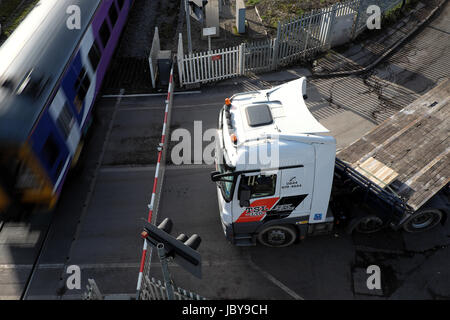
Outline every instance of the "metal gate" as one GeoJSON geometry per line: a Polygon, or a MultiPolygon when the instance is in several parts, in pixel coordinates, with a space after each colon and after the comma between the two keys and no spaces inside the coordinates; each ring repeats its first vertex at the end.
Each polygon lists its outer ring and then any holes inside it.
{"type": "Polygon", "coordinates": [[[183,41],[180,33],[178,48],[178,71],[181,86],[192,84],[216,81],[251,73],[263,72],[277,69],[280,66],[286,66],[300,60],[308,60],[314,57],[317,53],[328,50],[334,45],[338,45],[354,38],[366,28],[367,19],[371,14],[366,12],[370,4],[378,5],[383,15],[401,4],[403,0],[351,0],[335,4],[329,7],[316,10],[285,22],[278,22],[277,34],[276,38],[258,42],[244,43],[235,47],[185,55],[183,49],[183,41]]]}
{"type": "MultiPolygon", "coordinates": [[[[151,280],[148,276],[145,276],[142,289],[138,300],[167,300],[167,291],[164,285],[161,281],[155,280],[152,276],[151,280]]],[[[197,294],[187,290],[177,287],[179,288],[174,288],[174,296],[175,300],[206,300],[205,298],[197,294]]]]}

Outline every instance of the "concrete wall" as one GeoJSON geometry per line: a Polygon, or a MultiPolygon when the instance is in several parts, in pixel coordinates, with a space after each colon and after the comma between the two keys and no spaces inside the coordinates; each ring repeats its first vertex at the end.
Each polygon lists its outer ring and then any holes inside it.
{"type": "Polygon", "coordinates": [[[351,40],[353,23],[356,12],[350,14],[338,16],[334,17],[334,22],[332,27],[331,40],[331,47],[339,46],[351,40]]]}

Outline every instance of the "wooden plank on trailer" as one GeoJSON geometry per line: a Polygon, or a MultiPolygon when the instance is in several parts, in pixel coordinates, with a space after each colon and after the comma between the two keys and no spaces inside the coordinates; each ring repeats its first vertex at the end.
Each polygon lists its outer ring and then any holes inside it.
{"type": "Polygon", "coordinates": [[[362,163],[355,166],[355,170],[368,177],[370,181],[382,188],[384,188],[397,178],[398,173],[388,166],[372,157],[371,157],[362,163]]]}
{"type": "Polygon", "coordinates": [[[398,174],[396,178],[389,183],[396,188],[396,192],[407,200],[408,205],[417,210],[438,191],[450,182],[450,165],[449,161],[450,145],[450,90],[450,79],[445,81],[375,128],[360,139],[338,153],[339,158],[355,167],[359,166],[372,158],[384,164],[398,174]]]}

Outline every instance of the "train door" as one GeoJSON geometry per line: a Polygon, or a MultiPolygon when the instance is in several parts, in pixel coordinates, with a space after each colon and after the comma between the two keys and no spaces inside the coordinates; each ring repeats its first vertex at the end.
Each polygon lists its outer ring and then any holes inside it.
{"type": "Polygon", "coordinates": [[[66,171],[70,158],[70,151],[66,144],[65,139],[58,129],[49,113],[45,113],[39,123],[31,138],[32,147],[35,154],[42,164],[48,176],[54,187],[54,192],[58,188],[66,171]]]}

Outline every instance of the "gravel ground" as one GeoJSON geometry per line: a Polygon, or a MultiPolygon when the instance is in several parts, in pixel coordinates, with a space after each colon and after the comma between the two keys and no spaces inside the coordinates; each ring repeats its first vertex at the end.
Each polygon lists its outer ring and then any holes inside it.
{"type": "MultiPolygon", "coordinates": [[[[117,55],[120,57],[148,57],[151,47],[155,27],[158,26],[162,46],[175,36],[175,29],[173,26],[177,25],[180,2],[179,0],[136,0],[129,17],[129,21],[124,31],[117,55]]],[[[162,47],[163,51],[166,48],[162,47]]]]}
{"type": "Polygon", "coordinates": [[[117,93],[124,88],[126,93],[139,93],[152,91],[148,61],[148,57],[150,52],[155,28],[157,26],[159,30],[160,41],[162,50],[169,50],[174,42],[178,23],[178,18],[180,10],[180,0],[136,0],[134,5],[130,13],[128,21],[121,38],[120,43],[108,71],[103,88],[103,93],[117,93]]]}

